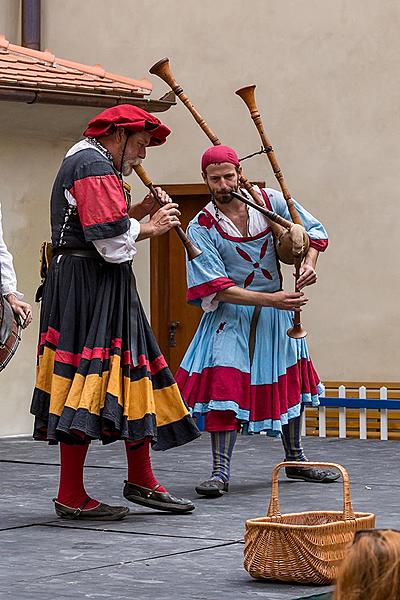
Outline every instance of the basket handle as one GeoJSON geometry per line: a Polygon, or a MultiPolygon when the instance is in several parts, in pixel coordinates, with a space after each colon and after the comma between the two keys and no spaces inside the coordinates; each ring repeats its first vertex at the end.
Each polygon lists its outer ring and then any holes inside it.
{"type": "Polygon", "coordinates": [[[312,467],[326,467],[336,469],[340,471],[343,481],[343,516],[345,520],[355,519],[350,493],[350,482],[348,472],[342,465],[334,463],[316,462],[285,461],[278,464],[273,468],[272,475],[272,486],[271,497],[267,513],[267,517],[275,517],[280,516],[280,508],[278,488],[278,477],[280,469],[287,467],[305,468],[312,467]]]}

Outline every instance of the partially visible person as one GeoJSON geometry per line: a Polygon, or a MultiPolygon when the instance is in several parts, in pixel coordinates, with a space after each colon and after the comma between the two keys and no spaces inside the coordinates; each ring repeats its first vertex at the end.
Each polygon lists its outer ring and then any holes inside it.
{"type": "Polygon", "coordinates": [[[373,530],[363,530],[356,532],[354,542],[344,560],[341,566],[336,583],[336,589],[333,596],[334,600],[400,600],[400,532],[395,530],[375,529],[373,530]]]}
{"type": "Polygon", "coordinates": [[[10,305],[13,311],[20,319],[22,328],[26,328],[32,321],[32,309],[31,305],[23,301],[23,294],[17,291],[17,279],[13,264],[13,258],[11,253],[10,253],[4,240],[2,223],[1,202],[0,205],[0,287],[1,293],[6,299],[10,305]]]}

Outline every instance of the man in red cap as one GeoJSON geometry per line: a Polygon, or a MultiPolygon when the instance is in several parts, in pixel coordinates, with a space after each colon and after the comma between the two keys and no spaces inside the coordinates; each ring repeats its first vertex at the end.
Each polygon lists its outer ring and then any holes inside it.
{"type": "Polygon", "coordinates": [[[138,297],[131,265],[136,253],[136,241],[161,235],[180,223],[178,206],[158,187],[162,207],[158,209],[154,198],[149,194],[141,203],[131,206],[129,194],[121,176],[131,174],[133,167],[145,158],[147,147],[163,144],[171,131],[155,117],[132,105],[121,105],[106,110],[92,119],[84,133],[85,139],[77,143],[67,152],[53,186],[51,201],[51,220],[53,256],[44,286],[41,311],[37,374],[31,409],[35,417],[34,438],[60,444],[61,466],[58,495],[55,501],[56,512],[60,517],[70,519],[115,520],[125,517],[129,510],[123,506],[110,506],[90,497],[85,489],[83,479],[84,462],[91,439],[100,439],[103,443],[124,440],[129,471],[122,495],[129,501],[152,508],[178,513],[194,510],[192,501],[172,496],[159,484],[152,471],[149,452],[150,443],[156,450],[165,450],[191,441],[199,435],[153,335],[138,297]],[[148,214],[151,218],[145,223],[139,222],[148,214]]]}
{"type": "MultiPolygon", "coordinates": [[[[205,430],[211,433],[213,460],[211,476],[195,488],[199,494],[211,497],[221,496],[229,487],[231,458],[238,430],[242,428],[249,433],[265,432],[273,436],[282,436],[286,460],[306,461],[300,438],[300,416],[304,404],[317,405],[323,388],[311,362],[305,340],[288,338],[287,331],[292,325],[293,312],[308,302],[302,292],[289,293],[282,290],[282,278],[271,231],[267,220],[260,212],[232,197],[231,192],[238,191],[241,168],[235,149],[219,145],[206,149],[201,162],[203,177],[213,199],[189,224],[188,235],[203,252],[196,260],[187,263],[188,301],[201,306],[204,312],[201,322],[176,376],[180,389],[194,416],[205,416],[205,430]]],[[[316,282],[317,277],[315,269],[318,253],[326,248],[328,243],[326,231],[316,219],[296,203],[296,207],[310,238],[310,249],[302,264],[298,286],[299,290],[316,282]]],[[[292,467],[286,469],[287,477],[328,484],[340,476],[328,470],[292,467]]],[[[291,220],[283,195],[275,190],[256,188],[267,208],[291,220]]]]}

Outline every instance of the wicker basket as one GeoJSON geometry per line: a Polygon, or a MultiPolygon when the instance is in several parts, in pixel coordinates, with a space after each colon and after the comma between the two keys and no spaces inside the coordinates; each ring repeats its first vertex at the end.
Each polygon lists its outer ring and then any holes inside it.
{"type": "Polygon", "coordinates": [[[324,584],[330,583],[335,579],[338,568],[348,547],[352,543],[355,531],[375,527],[375,515],[371,513],[354,513],[351,501],[349,476],[344,467],[338,464],[314,462],[301,463],[297,462],[283,462],[275,466],[272,473],[272,491],[267,516],[248,520],[246,522],[244,557],[244,567],[253,578],[305,583],[324,584]],[[289,466],[298,467],[326,467],[338,469],[341,473],[343,480],[343,493],[344,499],[343,512],[333,511],[320,511],[284,514],[280,514],[278,490],[278,475],[281,468],[289,466]]]}

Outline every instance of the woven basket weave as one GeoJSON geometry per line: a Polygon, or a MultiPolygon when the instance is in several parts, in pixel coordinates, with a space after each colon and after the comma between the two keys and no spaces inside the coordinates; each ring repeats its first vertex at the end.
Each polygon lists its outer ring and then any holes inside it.
{"type": "Polygon", "coordinates": [[[275,466],[272,473],[272,491],[267,516],[247,520],[245,526],[244,567],[253,578],[305,583],[324,584],[331,583],[336,577],[338,568],[357,530],[375,527],[375,515],[371,513],[354,513],[351,501],[349,476],[344,467],[338,464],[314,462],[301,463],[297,462],[283,462],[275,466]],[[278,475],[281,468],[290,466],[297,467],[326,467],[338,469],[343,477],[343,512],[333,511],[320,511],[284,514],[280,513],[278,490],[278,475]]]}

